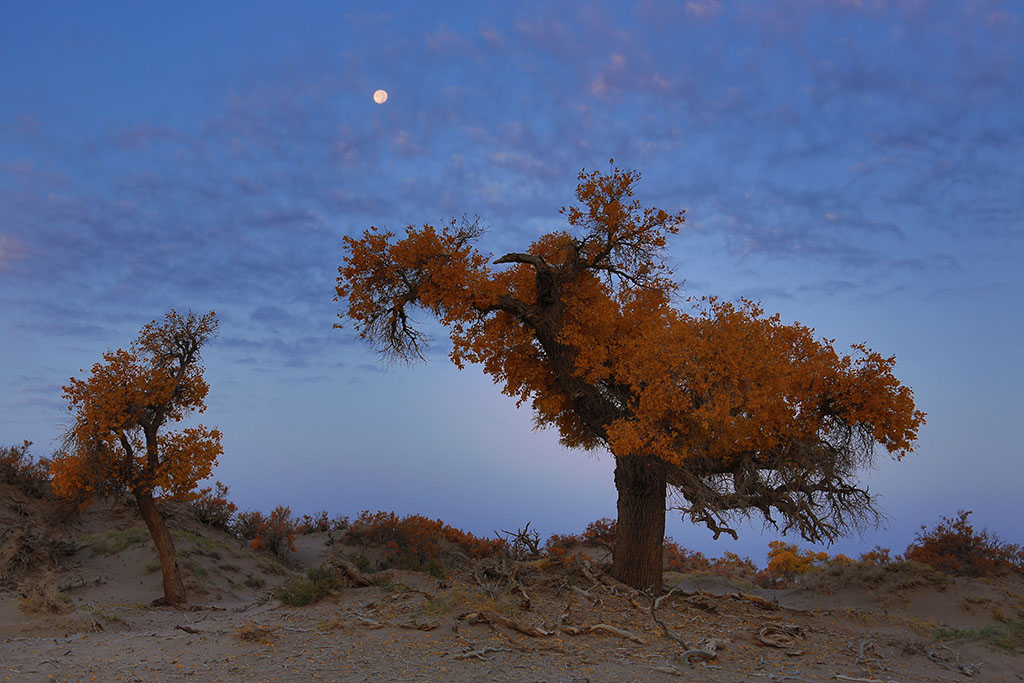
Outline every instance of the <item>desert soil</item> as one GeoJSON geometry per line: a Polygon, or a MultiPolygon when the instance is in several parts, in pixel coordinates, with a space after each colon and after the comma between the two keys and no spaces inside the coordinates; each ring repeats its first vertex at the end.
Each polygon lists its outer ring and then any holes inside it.
{"type": "Polygon", "coordinates": [[[445,577],[395,569],[369,574],[376,585],[346,587],[312,606],[288,607],[273,597],[280,586],[309,568],[362,555],[363,565],[374,560],[372,551],[335,544],[327,534],[304,535],[287,565],[256,553],[227,534],[198,524],[180,509],[171,510],[171,521],[193,604],[187,611],[149,605],[162,594],[154,549],[137,514],[124,503],[96,507],[62,529],[67,557],[30,553],[40,545],[28,504],[6,488],[0,496],[0,558],[6,565],[6,589],[0,590],[0,680],[21,681],[572,681],[1017,681],[1024,680],[1022,651],[1001,649],[989,639],[936,640],[936,627],[979,629],[1024,615],[1024,581],[1017,578],[936,581],[911,575],[843,573],[786,592],[751,589],[718,577],[666,574],[666,585],[677,588],[652,611],[650,598],[613,582],[602,571],[600,556],[567,568],[541,568],[507,562],[453,563],[445,577]]]}

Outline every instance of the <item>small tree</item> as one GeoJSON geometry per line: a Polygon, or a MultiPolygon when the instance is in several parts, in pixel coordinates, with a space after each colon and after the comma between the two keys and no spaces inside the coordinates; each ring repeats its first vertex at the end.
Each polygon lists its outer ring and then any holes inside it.
{"type": "Polygon", "coordinates": [[[420,359],[424,338],[411,319],[410,308],[425,309],[451,330],[454,364],[477,363],[520,404],[531,401],[538,427],[557,427],[565,446],[608,449],[614,455],[618,513],[613,575],[638,589],[660,590],[667,490],[675,494],[675,507],[716,534],[736,535],[729,518],[758,512],[768,523],[795,530],[810,542],[832,539],[851,527],[876,520],[871,497],[855,481],[856,470],[870,462],[877,443],[898,457],[911,450],[925,415],[915,409],[911,391],[892,375],[894,361],[858,344],[850,356],[837,354],[830,339],[816,339],[813,330],[798,324],[786,325],[748,300],[736,305],[709,298],[679,307],[678,286],[662,257],[668,239],[677,233],[685,216],[641,206],[632,193],[640,174],[615,168],[611,173],[579,174],[578,205],[563,210],[570,228],[542,236],[524,252],[509,253],[492,261],[472,245],[482,233],[475,224],[409,227],[404,239],[372,228],[359,238],[344,238],[347,253],[338,275],[336,301],[347,300],[346,318],[389,358],[420,359]]]}
{"type": "Polygon", "coordinates": [[[125,488],[133,495],[154,541],[162,567],[165,604],[176,605],[188,602],[171,535],[156,504],[156,496],[190,500],[197,482],[209,476],[222,450],[219,431],[199,425],[176,432],[161,431],[170,423],[180,422],[187,414],[204,411],[208,386],[204,379],[199,350],[217,331],[214,312],[198,317],[191,312],[183,316],[171,309],[163,321],[146,324],[128,350],[107,351],[86,380],[72,379],[63,389],[75,418],[66,436],[64,450],[57,453],[51,466],[54,493],[66,498],[86,493],[85,503],[93,496],[125,488]]]}

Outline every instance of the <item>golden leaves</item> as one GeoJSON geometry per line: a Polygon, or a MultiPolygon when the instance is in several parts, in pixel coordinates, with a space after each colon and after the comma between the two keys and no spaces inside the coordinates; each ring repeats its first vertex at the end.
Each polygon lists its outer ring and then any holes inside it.
{"type": "Polygon", "coordinates": [[[199,480],[208,476],[221,451],[219,431],[199,426],[171,434],[158,434],[167,423],[180,421],[188,413],[205,411],[205,398],[209,390],[200,361],[200,347],[217,332],[214,312],[198,317],[192,313],[182,316],[172,309],[162,322],[153,321],[145,326],[129,349],[104,352],[103,362],[95,363],[87,380],[71,378],[63,392],[75,417],[68,435],[69,448],[57,454],[51,467],[56,494],[68,497],[79,491],[98,492],[115,485],[148,492],[160,489],[173,496],[186,496],[199,480]]]}
{"type": "Polygon", "coordinates": [[[712,297],[695,300],[687,310],[672,305],[677,286],[662,256],[668,237],[677,233],[685,215],[641,206],[632,191],[641,174],[613,167],[610,173],[580,173],[576,206],[562,209],[571,229],[541,235],[525,253],[506,254],[491,267],[471,243],[480,233],[474,226],[410,227],[402,238],[372,229],[357,239],[345,237],[346,258],[339,272],[336,300],[347,299],[347,314],[363,336],[399,358],[418,354],[422,339],[407,311],[414,306],[429,311],[451,330],[451,359],[458,367],[477,362],[519,405],[530,400],[539,426],[555,426],[568,446],[592,447],[605,443],[613,452],[652,455],[679,466],[695,455],[726,468],[737,458],[782,453],[799,443],[841,449],[855,427],[899,457],[911,450],[925,415],[914,407],[912,392],[893,377],[893,360],[857,345],[850,356],[836,353],[833,340],[815,338],[813,329],[768,315],[754,301],[724,302],[712,297]]]}

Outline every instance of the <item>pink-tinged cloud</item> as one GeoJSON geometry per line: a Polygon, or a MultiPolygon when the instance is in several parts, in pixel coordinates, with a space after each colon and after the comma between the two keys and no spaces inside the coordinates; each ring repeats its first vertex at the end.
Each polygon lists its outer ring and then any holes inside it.
{"type": "Polygon", "coordinates": [[[17,236],[0,233],[0,271],[10,271],[14,270],[14,263],[24,258],[26,252],[23,245],[17,236]]]}
{"type": "Polygon", "coordinates": [[[715,17],[721,10],[721,4],[716,0],[695,0],[686,3],[685,7],[687,15],[702,19],[710,19],[715,17]]]}
{"type": "Polygon", "coordinates": [[[480,36],[492,47],[496,49],[503,49],[506,47],[507,43],[506,39],[498,31],[491,29],[484,29],[480,31],[480,36]]]}

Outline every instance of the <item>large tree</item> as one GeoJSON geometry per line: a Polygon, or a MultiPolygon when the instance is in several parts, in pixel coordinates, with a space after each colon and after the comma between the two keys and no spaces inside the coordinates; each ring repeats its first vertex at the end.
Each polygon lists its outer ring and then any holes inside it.
{"type": "Polygon", "coordinates": [[[203,377],[200,349],[217,332],[214,312],[198,317],[191,312],[183,316],[171,309],[163,321],[146,324],[128,350],[107,351],[86,380],[73,379],[63,388],[74,418],[65,441],[65,448],[56,455],[51,467],[54,492],[65,497],[85,495],[86,503],[90,497],[125,488],[133,495],[159,554],[165,596],[160,602],[175,606],[188,601],[172,538],[156,502],[157,497],[191,499],[197,482],[209,476],[222,450],[219,431],[198,425],[174,433],[163,430],[168,424],[179,422],[192,412],[204,412],[208,385],[203,377]]]}
{"type": "Polygon", "coordinates": [[[871,496],[856,481],[856,471],[870,462],[877,444],[899,458],[911,450],[925,415],[916,409],[911,391],[892,376],[894,361],[858,344],[850,355],[837,354],[830,339],[816,339],[812,329],[766,315],[757,303],[683,299],[663,256],[668,238],[677,233],[685,215],[641,206],[632,194],[640,173],[614,168],[608,173],[580,173],[576,205],[562,209],[570,229],[543,235],[525,251],[490,259],[472,245],[482,233],[474,222],[408,228],[404,238],[372,227],[358,239],[345,237],[345,262],[339,269],[336,300],[348,302],[340,317],[352,320],[361,335],[391,359],[421,359],[425,338],[409,315],[417,307],[432,314],[451,331],[451,359],[460,369],[468,362],[481,364],[508,395],[533,405],[537,427],[555,426],[567,447],[606,448],[615,456],[618,521],[612,571],[615,577],[634,588],[660,590],[666,503],[710,530],[736,536],[732,520],[758,513],[770,524],[814,542],[831,539],[878,518],[871,496]]]}

